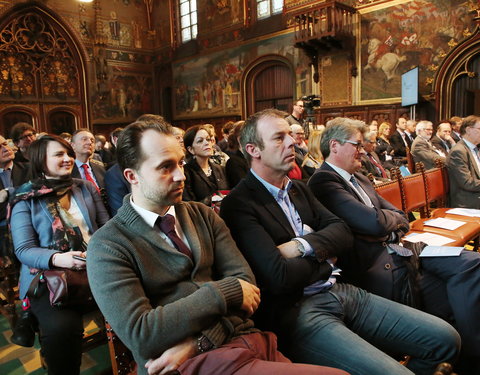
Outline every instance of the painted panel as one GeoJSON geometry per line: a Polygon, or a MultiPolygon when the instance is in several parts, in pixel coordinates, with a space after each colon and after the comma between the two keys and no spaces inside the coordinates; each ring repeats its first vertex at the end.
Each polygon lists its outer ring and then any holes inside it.
{"type": "Polygon", "coordinates": [[[401,74],[413,67],[418,65],[420,69],[420,93],[424,95],[430,92],[434,74],[441,62],[449,51],[468,36],[474,28],[473,17],[469,12],[468,3],[462,0],[445,1],[441,0],[414,0],[390,7],[372,11],[364,10],[361,16],[361,53],[360,57],[361,71],[361,82],[360,97],[361,101],[379,100],[393,98],[399,98],[401,94],[401,74]]]}

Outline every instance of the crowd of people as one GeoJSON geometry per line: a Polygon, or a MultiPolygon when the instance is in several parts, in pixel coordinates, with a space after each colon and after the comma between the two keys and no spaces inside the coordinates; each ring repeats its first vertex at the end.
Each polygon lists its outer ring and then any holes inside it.
{"type": "Polygon", "coordinates": [[[432,122],[398,118],[395,125],[338,118],[310,129],[302,120],[303,100],[296,100],[291,115],[274,109],[263,110],[242,121],[226,123],[222,129],[223,138],[217,143],[214,125],[196,125],[185,130],[171,126],[159,115],[144,114],[126,128],[117,128],[107,137],[82,127],[71,134],[38,134],[30,124],[18,123],[10,131],[10,141],[0,135],[0,227],[2,264],[19,263],[19,292],[23,310],[10,341],[18,345],[32,346],[37,330],[49,374],[80,374],[83,328],[82,315],[98,308],[135,357],[139,374],[287,374],[432,374],[440,362],[456,363],[460,375],[480,372],[480,329],[477,317],[480,310],[480,253],[465,250],[457,257],[422,259],[422,270],[413,282],[398,279],[397,266],[410,259],[411,252],[402,246],[402,237],[410,230],[407,215],[377,195],[368,176],[376,183],[390,180],[390,168],[407,164],[408,155],[432,169],[438,159],[447,165],[450,187],[449,207],[480,208],[480,116],[440,121],[435,130],[432,122]],[[87,277],[97,305],[53,305],[51,288],[44,270],[70,270],[87,277]]]}

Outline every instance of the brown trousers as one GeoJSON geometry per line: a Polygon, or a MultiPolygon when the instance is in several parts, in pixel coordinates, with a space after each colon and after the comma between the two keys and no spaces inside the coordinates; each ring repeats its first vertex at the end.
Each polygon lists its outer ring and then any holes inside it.
{"type": "Polygon", "coordinates": [[[272,333],[266,332],[243,335],[236,338],[230,342],[216,349],[196,356],[186,361],[178,368],[178,372],[182,375],[260,375],[268,374],[285,375],[302,375],[307,374],[330,375],[349,375],[345,371],[328,367],[293,363],[277,350],[277,343],[276,336],[272,333]]]}

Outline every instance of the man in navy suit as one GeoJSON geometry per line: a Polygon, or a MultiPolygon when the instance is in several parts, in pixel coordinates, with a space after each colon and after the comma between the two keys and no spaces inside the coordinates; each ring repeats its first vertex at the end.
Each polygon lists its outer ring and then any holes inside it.
{"type": "MultiPolygon", "coordinates": [[[[408,221],[404,213],[378,195],[369,180],[358,172],[361,167],[361,158],[364,153],[362,144],[364,132],[368,131],[363,122],[345,118],[337,118],[328,122],[326,130],[322,135],[321,150],[325,158],[325,162],[309,181],[309,186],[317,198],[331,211],[346,222],[354,234],[354,250],[345,256],[340,256],[338,263],[348,281],[369,291],[393,300],[400,285],[394,283],[396,276],[396,265],[403,260],[386,247],[387,243],[398,244],[400,239],[409,229],[408,221]]],[[[442,257],[422,258],[422,276],[418,284],[423,302],[422,308],[428,312],[453,322],[460,333],[463,341],[462,346],[466,355],[472,357],[477,363],[480,359],[480,324],[478,319],[480,295],[480,253],[464,250],[459,257],[442,257]]]]}
{"type": "Polygon", "coordinates": [[[255,321],[266,329],[273,329],[280,337],[281,343],[294,361],[338,367],[354,374],[382,375],[387,374],[430,374],[440,357],[451,356],[452,339],[457,335],[449,325],[437,318],[366,292],[354,286],[337,282],[334,272],[336,259],[352,246],[352,236],[347,226],[318,202],[302,182],[290,180],[287,175],[295,163],[294,138],[282,112],[271,109],[254,114],[246,121],[240,137],[240,143],[251,167],[250,172],[222,202],[221,215],[229,227],[233,237],[252,268],[262,292],[262,301],[255,321]],[[387,354],[394,352],[412,355],[412,359],[405,368],[387,354]],[[445,345],[450,345],[450,355],[445,350],[445,345]]]}

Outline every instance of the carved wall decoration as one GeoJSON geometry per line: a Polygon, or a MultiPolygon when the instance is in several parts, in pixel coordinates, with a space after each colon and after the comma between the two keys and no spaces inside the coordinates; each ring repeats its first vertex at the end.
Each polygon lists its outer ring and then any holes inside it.
{"type": "Polygon", "coordinates": [[[329,106],[351,104],[352,83],[350,73],[351,67],[350,56],[347,54],[336,54],[338,55],[327,56],[323,56],[320,61],[320,74],[321,100],[322,106],[329,106]]]}

